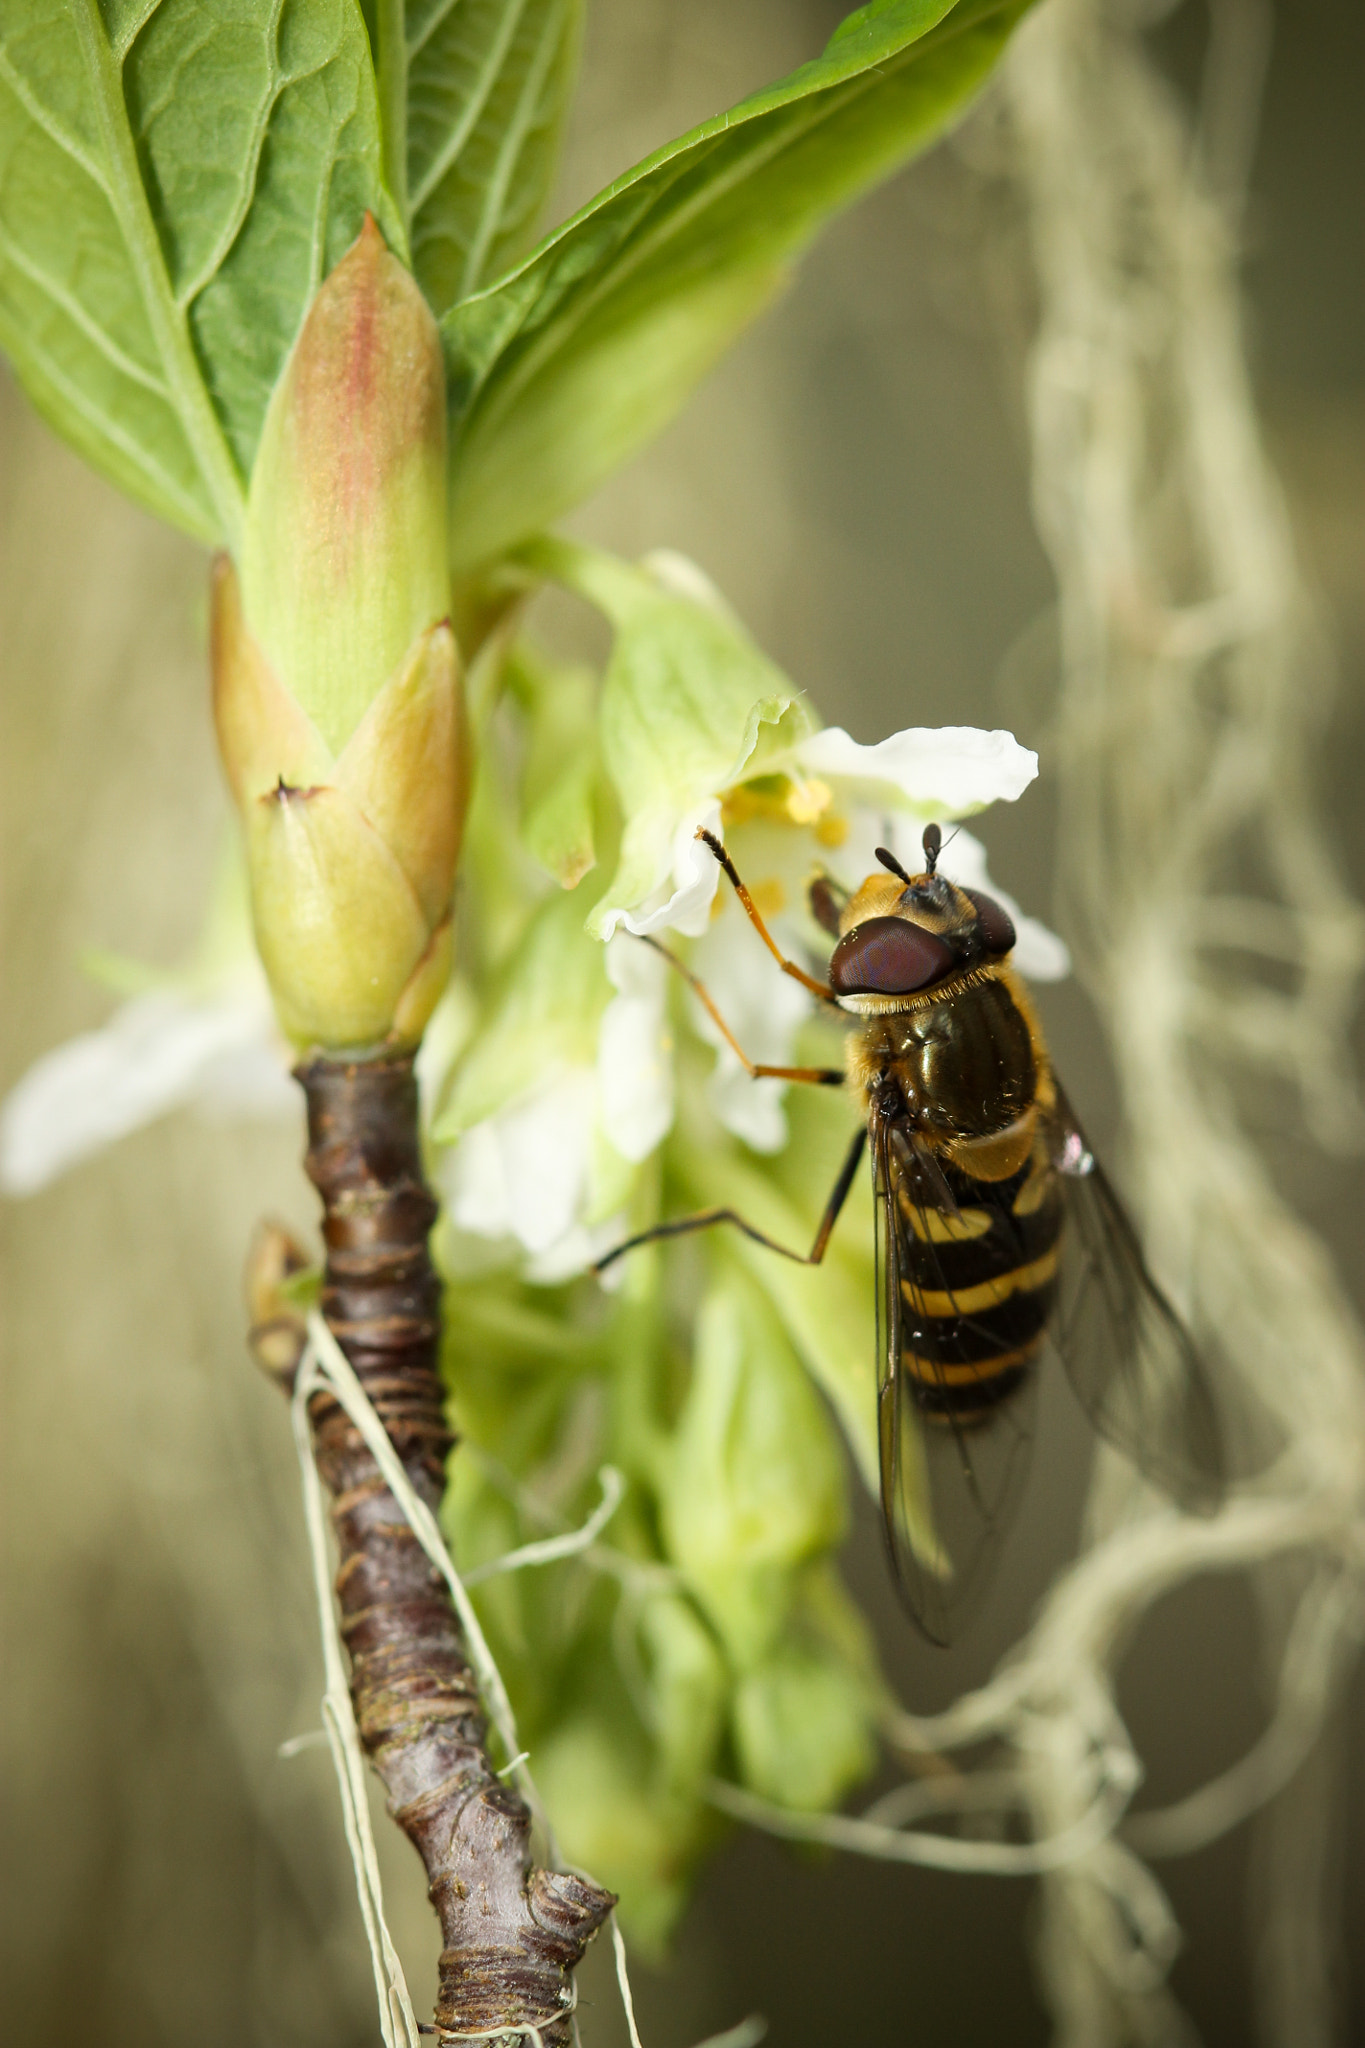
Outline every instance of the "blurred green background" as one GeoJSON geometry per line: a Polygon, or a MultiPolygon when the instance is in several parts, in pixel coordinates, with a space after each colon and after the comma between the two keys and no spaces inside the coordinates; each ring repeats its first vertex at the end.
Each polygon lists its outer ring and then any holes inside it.
{"type": "MultiPolygon", "coordinates": [[[[286,1413],[244,1357],[239,1274],[251,1222],[268,1208],[307,1232],[314,1206],[297,1165],[298,1129],[213,1124],[186,1114],[136,1136],[0,1218],[4,1265],[4,1913],[0,1917],[0,2026],[26,2045],[97,2036],[106,2048],[356,2048],[375,2039],[370,1977],[325,1753],[278,1760],[280,1742],[316,1725],[320,1679],[286,1413]]],[[[1015,209],[969,130],[834,226],[779,309],[742,343],[667,435],[575,522],[584,535],[633,555],[663,544],[693,554],[824,713],[866,741],[910,723],[1006,723],[1043,755],[1040,784],[984,823],[995,874],[1035,912],[1050,907],[1051,579],[1030,522],[1022,382],[1028,265],[1015,209]]],[[[92,944],[169,965],[195,935],[224,810],[206,714],[203,560],[88,475],[0,381],[0,609],[5,993],[0,1085],[111,1006],[78,965],[92,944]]],[[[1320,768],[1323,813],[1358,890],[1365,885],[1365,261],[1365,13],[1356,0],[1278,0],[1248,232],[1249,340],[1269,439],[1289,492],[1300,550],[1332,618],[1341,693],[1320,768]]],[[[638,1973],[645,2048],[679,2048],[755,2009],[780,2043],[866,2038],[1014,2048],[1048,2039],[1028,1964],[1031,1887],[808,1856],[737,1836],[711,1865],[667,1971],[638,1973]]],[[[594,0],[560,212],[654,145],[811,54],[844,11],[831,0],[594,0]]],[[[1175,1795],[1238,1754],[1261,1725],[1253,1614],[1239,1585],[1206,1581],[1161,1606],[1131,1649],[1122,1694],[1158,1800],[1175,1795]]],[[[1071,1548],[1085,1480],[1085,1433],[1062,1401],[1043,1418],[1036,1484],[1046,1507],[970,1644],[946,1657],[913,1639],[888,1597],[870,1505],[860,1516],[846,1561],[906,1704],[931,1710],[988,1673],[1071,1548]]],[[[1252,2041],[1248,1830],[1160,1872],[1188,1938],[1173,1981],[1209,2048],[1252,2041]]],[[[1365,1693],[1358,1684],[1337,1734],[1343,1789],[1342,2039],[1365,2039],[1365,1693]]],[[[1360,1165],[1323,1159],[1266,1105],[1266,1140],[1293,1196],[1330,1243],[1365,1312],[1360,1165]]],[[[1058,1061],[1103,1140],[1112,1117],[1103,1048],[1082,995],[1066,985],[1041,996],[1058,1061]]],[[[422,2005],[435,1947],[416,1858],[386,1823],[378,1830],[394,1921],[422,2005]]],[[[1182,82],[1198,74],[1207,17],[1188,4],[1153,31],[1163,63],[1182,82]]],[[[584,1972],[582,2028],[589,2048],[625,2040],[604,1954],[584,1972]]]]}

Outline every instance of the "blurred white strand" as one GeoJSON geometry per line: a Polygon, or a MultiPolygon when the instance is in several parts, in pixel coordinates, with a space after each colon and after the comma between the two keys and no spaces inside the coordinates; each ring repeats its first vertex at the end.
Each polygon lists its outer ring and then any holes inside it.
{"type": "Polygon", "coordinates": [[[607,1465],[598,1474],[603,1496],[597,1508],[578,1530],[526,1544],[488,1563],[465,1572],[463,1578],[467,1588],[493,1576],[559,1561],[588,1553],[624,1498],[625,1480],[617,1468],[607,1465]]]}
{"type": "MultiPolygon", "coordinates": [[[[1321,699],[1321,641],[1257,423],[1240,331],[1235,242],[1269,34],[1264,0],[1217,0],[1197,135],[1146,57],[1132,9],[1115,0],[1052,0],[1019,35],[1005,77],[1040,294],[1030,385],[1035,515],[1060,588],[1064,875],[1079,970],[1102,1006],[1115,1050],[1134,1186],[1154,1259],[1203,1341],[1225,1358],[1224,1390],[1247,1445],[1277,1435],[1287,1448],[1260,1480],[1210,1525],[1180,1522],[1103,1456],[1089,1510],[1092,1550],[1056,1591],[1006,1684],[1019,1704],[1035,1686],[1035,1829],[1054,1828],[1078,1807],[1076,1697],[1113,1701],[1115,1664],[1139,1614],[1190,1573],[1248,1567],[1279,1605],[1262,1602],[1279,1695],[1269,1729],[1240,1765],[1128,1832],[1148,1853],[1179,1853],[1213,1839],[1278,1792],[1313,1747],[1357,1652],[1362,1626],[1365,1413],[1362,1332],[1321,1246],[1285,1204],[1233,1106],[1237,1065],[1297,1088],[1310,1131],[1332,1150],[1359,1146],[1365,1124],[1345,1053],[1365,930],[1327,855],[1308,790],[1307,758],[1321,699]],[[1222,876],[1260,858],[1270,887],[1229,917],[1222,876]],[[1238,948],[1288,964],[1289,995],[1256,980],[1238,948]]],[[[1042,1965],[1058,2042],[1091,2048],[1187,2040],[1190,2029],[1155,1973],[1134,1972],[1134,1907],[1147,1876],[1131,1850],[1114,1842],[1045,1883],[1042,1965]]],[[[1266,2048],[1325,2048],[1330,2032],[1317,1892],[1296,1889],[1291,1856],[1271,1894],[1281,1986],[1261,1984],[1266,2048]]],[[[1277,1827],[1297,1805],[1307,1836],[1329,1830],[1329,1780],[1307,1771],[1277,1803],[1277,1827]]]]}

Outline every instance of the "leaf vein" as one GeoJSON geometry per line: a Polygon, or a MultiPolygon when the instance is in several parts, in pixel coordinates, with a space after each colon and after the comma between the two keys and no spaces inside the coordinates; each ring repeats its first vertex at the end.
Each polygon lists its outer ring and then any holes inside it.
{"type": "Polygon", "coordinates": [[[95,321],[81,302],[58,281],[41,269],[5,231],[0,222],[0,255],[42,292],[69,318],[117,371],[169,402],[169,388],[121,348],[109,333],[95,321]]]}
{"type": "Polygon", "coordinates": [[[443,0],[443,4],[433,10],[420,36],[408,42],[407,47],[409,62],[421,52],[433,35],[445,22],[454,8],[460,4],[460,0],[443,0]]]}
{"type": "Polygon", "coordinates": [[[85,150],[83,146],[56,121],[51,112],[35,95],[21,74],[16,70],[4,49],[0,46],[0,79],[6,84],[37,127],[79,166],[98,188],[107,193],[109,189],[104,167],[85,150]]]}
{"type": "MultiPolygon", "coordinates": [[[[726,173],[702,186],[692,200],[672,210],[661,227],[647,225],[679,181],[730,131],[715,132],[702,147],[667,160],[675,174],[652,195],[597,278],[576,290],[569,311],[572,327],[582,326],[600,304],[720,199],[822,123],[837,108],[841,110],[873,88],[870,72],[865,72],[787,109],[797,117],[779,125],[769,140],[746,151],[726,173]]],[[[563,343],[553,314],[538,335],[531,337],[509,372],[499,379],[505,404],[535,376],[545,353],[554,354],[563,343]]],[[[505,354],[491,366],[483,383],[503,368],[505,354]]],[[[917,42],[906,50],[918,52],[923,46],[917,42]]]]}
{"type": "Polygon", "coordinates": [[[230,547],[236,547],[244,513],[243,485],[206,386],[183,312],[175,304],[163,250],[141,175],[119,69],[113,57],[96,0],[76,0],[74,12],[111,175],[108,191],[167,378],[175,409],[230,547]]]}
{"type": "Polygon", "coordinates": [[[476,76],[463,114],[444,146],[432,160],[412,196],[411,203],[415,217],[459,157],[482,115],[505,62],[508,50],[526,10],[527,0],[514,0],[503,15],[499,34],[490,46],[487,55],[476,76]]]}
{"type": "Polygon", "coordinates": [[[72,381],[49,356],[40,356],[44,376],[63,396],[74,411],[86,419],[103,437],[121,450],[135,467],[154,481],[158,489],[181,508],[187,523],[197,535],[203,537],[205,525],[203,505],[186,491],[183,484],[157,461],[137,439],[129,434],[116,417],[94,403],[87,391],[78,383],[72,381]]]}
{"type": "Polygon", "coordinates": [[[258,113],[244,155],[237,200],[217,240],[197,272],[176,295],[176,303],[183,314],[222,267],[241,232],[256,197],[260,160],[270,122],[285,85],[295,81],[282,79],[279,61],[278,39],[283,0],[274,0],[268,25],[269,70],[258,113]]]}
{"type": "Polygon", "coordinates": [[[111,47],[120,66],[147,24],[160,8],[161,0],[149,0],[138,16],[129,24],[128,31],[120,41],[114,42],[111,38],[111,47]]]}
{"type": "Polygon", "coordinates": [[[486,182],[478,224],[468,250],[458,295],[461,299],[475,290],[493,238],[503,219],[507,191],[527,137],[532,128],[553,63],[558,54],[563,25],[561,6],[557,34],[542,34],[535,61],[526,71],[513,115],[505,127],[492,174],[486,182]]]}

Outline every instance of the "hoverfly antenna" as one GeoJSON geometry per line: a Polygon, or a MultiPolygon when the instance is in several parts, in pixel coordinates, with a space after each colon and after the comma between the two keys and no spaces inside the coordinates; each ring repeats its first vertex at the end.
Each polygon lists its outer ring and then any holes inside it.
{"type": "Polygon", "coordinates": [[[922,840],[927,872],[930,877],[934,876],[942,844],[942,836],[941,827],[936,823],[929,823],[924,830],[922,840]]]}
{"type": "Polygon", "coordinates": [[[875,849],[875,856],[879,863],[908,885],[912,879],[892,852],[880,846],[875,849]]]}

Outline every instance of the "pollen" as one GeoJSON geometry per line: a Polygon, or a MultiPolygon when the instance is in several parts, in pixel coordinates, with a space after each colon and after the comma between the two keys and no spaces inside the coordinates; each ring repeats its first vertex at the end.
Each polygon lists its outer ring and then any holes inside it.
{"type": "Polygon", "coordinates": [[[785,806],[788,817],[797,825],[814,825],[827,814],[832,803],[832,791],[824,781],[813,777],[790,783],[785,806]]]}

